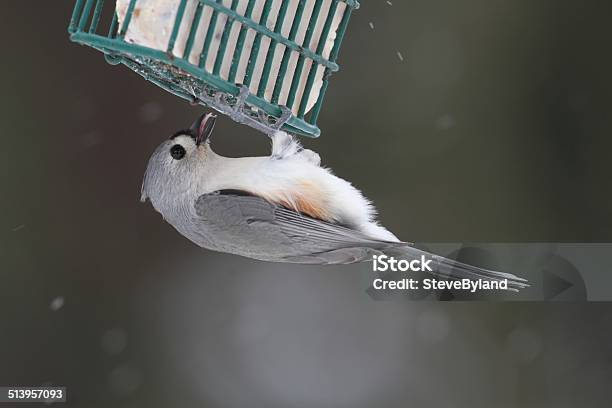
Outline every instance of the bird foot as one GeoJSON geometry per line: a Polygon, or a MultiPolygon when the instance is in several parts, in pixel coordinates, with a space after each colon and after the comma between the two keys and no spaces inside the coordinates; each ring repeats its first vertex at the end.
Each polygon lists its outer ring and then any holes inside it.
{"type": "Polygon", "coordinates": [[[240,114],[247,98],[248,98],[250,92],[248,87],[244,85],[240,85],[240,89],[239,93],[236,97],[236,101],[232,109],[233,109],[234,113],[239,114],[240,114]]]}
{"type": "Polygon", "coordinates": [[[289,120],[292,115],[292,113],[290,109],[285,106],[280,106],[281,110],[281,115],[271,127],[275,130],[280,130],[281,127],[289,120]]]}

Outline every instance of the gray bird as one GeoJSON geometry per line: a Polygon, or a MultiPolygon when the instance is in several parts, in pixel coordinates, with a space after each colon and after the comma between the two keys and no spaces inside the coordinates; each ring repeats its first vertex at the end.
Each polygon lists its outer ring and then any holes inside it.
{"type": "Polygon", "coordinates": [[[483,269],[426,252],[398,239],[375,221],[375,209],[359,190],[321,166],[319,156],[314,152],[303,148],[289,135],[280,131],[272,135],[272,155],[265,157],[226,158],[217,154],[210,148],[210,137],[217,117],[210,113],[199,117],[190,128],[177,132],[156,149],[149,160],[143,183],[141,201],[149,199],[154,207],[177,231],[200,247],[266,261],[314,264],[345,264],[372,260],[373,255],[389,255],[408,260],[420,259],[424,256],[433,261],[431,274],[441,278],[502,281],[508,279],[508,288],[516,290],[528,286],[527,281],[511,274],[483,269]]]}

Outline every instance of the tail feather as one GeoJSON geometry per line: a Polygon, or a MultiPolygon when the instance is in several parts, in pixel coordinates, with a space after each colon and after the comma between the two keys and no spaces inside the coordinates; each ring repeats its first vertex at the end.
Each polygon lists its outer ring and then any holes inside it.
{"type": "Polygon", "coordinates": [[[509,273],[495,271],[471,265],[427,252],[411,246],[404,246],[400,247],[396,247],[391,251],[404,258],[413,259],[417,259],[424,255],[428,259],[432,259],[432,271],[427,272],[437,277],[456,280],[467,279],[474,281],[478,280],[499,281],[507,280],[508,284],[508,290],[517,291],[530,286],[527,280],[509,273]]]}

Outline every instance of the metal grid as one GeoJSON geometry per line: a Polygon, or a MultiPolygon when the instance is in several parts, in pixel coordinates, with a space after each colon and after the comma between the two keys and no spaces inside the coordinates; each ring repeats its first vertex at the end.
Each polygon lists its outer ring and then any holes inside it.
{"type": "Polygon", "coordinates": [[[71,41],[90,46],[104,53],[107,61],[112,64],[124,64],[148,80],[168,91],[193,103],[211,107],[239,122],[246,124],[268,134],[279,127],[291,133],[318,138],[320,131],[316,124],[328,84],[330,74],[338,70],[336,59],[352,10],[358,8],[359,4],[356,0],[332,0],[324,22],[320,39],[327,38],[339,3],[344,2],[346,6],[336,32],[335,42],[327,59],[323,57],[324,41],[319,41],[315,51],[304,45],[310,44],[323,1],[315,0],[304,38],[300,45],[296,41],[296,35],[307,0],[299,0],[288,37],[281,36],[281,28],[285,20],[289,1],[282,0],[273,30],[268,29],[265,24],[273,4],[273,0],[265,0],[259,21],[254,21],[251,17],[255,2],[264,0],[249,0],[244,15],[237,13],[238,0],[232,0],[230,8],[224,6],[220,0],[198,0],[192,21],[184,17],[187,0],[180,0],[166,51],[158,50],[124,41],[138,0],[130,0],[121,27],[113,7],[112,18],[105,33],[101,33],[100,23],[104,13],[104,0],[77,0],[73,10],[69,30],[71,41]],[[203,10],[206,6],[213,9],[197,65],[189,62],[203,10]],[[241,24],[227,81],[220,77],[220,70],[227,48],[229,33],[234,23],[241,24]],[[212,72],[207,71],[205,67],[217,20],[220,14],[227,16],[212,72]],[[242,85],[235,83],[239,60],[243,49],[247,30],[255,30],[255,35],[242,85]],[[264,100],[264,93],[271,76],[272,62],[277,44],[282,44],[285,48],[274,85],[271,101],[264,100]],[[282,106],[278,104],[282,85],[286,75],[291,52],[299,53],[286,103],[282,106]],[[319,67],[324,67],[323,80],[316,103],[307,114],[306,107],[319,67]],[[173,53],[179,31],[182,24],[189,24],[190,28],[182,57],[178,57],[173,53]],[[256,64],[263,64],[263,69],[256,93],[250,93],[249,87],[256,64]],[[312,61],[301,98],[297,98],[297,91],[307,59],[312,61]],[[270,44],[264,60],[258,58],[262,37],[269,38],[270,44]]]}

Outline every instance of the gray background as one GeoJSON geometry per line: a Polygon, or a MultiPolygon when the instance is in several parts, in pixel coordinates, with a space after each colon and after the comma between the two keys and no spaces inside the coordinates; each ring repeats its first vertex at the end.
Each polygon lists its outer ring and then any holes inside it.
{"type": "MultiPolygon", "coordinates": [[[[3,5],[3,43],[0,170],[0,385],[67,385],[70,405],[81,407],[542,407],[609,406],[608,386],[611,375],[612,308],[607,304],[373,302],[363,291],[362,270],[355,266],[325,268],[268,264],[199,250],[169,227],[149,206],[138,203],[141,178],[149,154],[162,139],[191,122],[200,110],[162,91],[122,67],[110,67],[98,52],[69,43],[66,30],[73,2],[11,2],[3,5]]],[[[353,17],[339,60],[342,70],[332,80],[320,120],[322,138],[307,142],[337,174],[350,179],[377,203],[383,223],[405,240],[432,242],[611,241],[610,147],[612,79],[611,30],[612,3],[600,1],[522,0],[426,0],[396,1],[368,0],[353,17]]],[[[214,137],[214,148],[226,155],[266,154],[268,141],[255,131],[221,119],[214,137]]]]}

